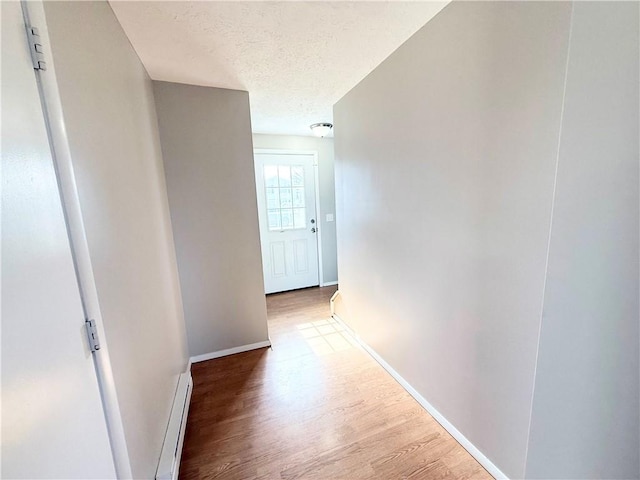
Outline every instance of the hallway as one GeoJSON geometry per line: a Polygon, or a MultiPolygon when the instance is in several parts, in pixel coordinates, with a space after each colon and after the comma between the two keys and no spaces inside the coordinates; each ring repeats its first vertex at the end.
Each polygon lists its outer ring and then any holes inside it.
{"type": "Polygon", "coordinates": [[[303,478],[324,479],[349,478],[456,478],[491,479],[490,475],[399,385],[330,317],[329,300],[336,287],[302,289],[268,296],[267,302],[272,349],[261,349],[194,364],[192,368],[194,386],[179,477],[184,480],[210,478],[239,479],[303,478]]]}

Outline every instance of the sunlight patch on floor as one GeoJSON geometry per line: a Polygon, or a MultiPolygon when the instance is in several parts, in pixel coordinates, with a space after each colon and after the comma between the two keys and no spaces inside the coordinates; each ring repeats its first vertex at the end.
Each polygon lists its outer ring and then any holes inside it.
{"type": "Polygon", "coordinates": [[[323,355],[345,350],[355,347],[357,344],[345,330],[345,328],[336,320],[332,318],[330,319],[305,323],[297,325],[299,332],[304,338],[308,344],[317,355],[323,355]]]}

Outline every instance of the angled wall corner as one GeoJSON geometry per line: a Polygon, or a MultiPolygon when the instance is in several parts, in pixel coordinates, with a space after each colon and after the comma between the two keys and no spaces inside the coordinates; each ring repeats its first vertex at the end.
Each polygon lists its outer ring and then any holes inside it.
{"type": "Polygon", "coordinates": [[[572,23],[546,283],[535,384],[526,474],[527,478],[595,479],[600,478],[640,478],[639,329],[639,128],[640,19],[638,2],[574,2],[572,23]]]}
{"type": "Polygon", "coordinates": [[[195,357],[243,346],[268,341],[266,313],[260,246],[248,92],[154,81],[154,92],[172,222],[184,308],[190,357],[195,357]]]}
{"type": "Polygon", "coordinates": [[[341,302],[336,305],[339,316],[488,460],[511,478],[636,478],[639,474],[639,224],[638,164],[639,6],[630,2],[452,2],[334,106],[338,235],[341,302]]]}

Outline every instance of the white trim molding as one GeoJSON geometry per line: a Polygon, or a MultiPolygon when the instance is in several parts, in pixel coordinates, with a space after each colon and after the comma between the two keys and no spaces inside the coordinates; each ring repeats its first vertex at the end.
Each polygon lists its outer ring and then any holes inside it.
{"type": "Polygon", "coordinates": [[[359,337],[335,312],[332,316],[338,321],[359,345],[397,381],[444,429],[448,431],[457,442],[464,448],[495,478],[501,480],[508,480],[507,476],[494,464],[476,447],[451,423],[417,391],[392,367],[374,350],[359,337]]]}
{"type": "Polygon", "coordinates": [[[322,216],[321,208],[320,189],[319,176],[318,153],[314,152],[314,164],[313,168],[314,174],[315,202],[316,234],[317,232],[317,248],[318,270],[318,277],[319,285],[322,286],[324,281],[323,256],[323,240],[322,242],[324,227],[321,220],[322,216]]]}
{"type": "Polygon", "coordinates": [[[332,281],[330,282],[325,282],[320,285],[322,287],[324,287],[338,285],[338,281],[332,281]]]}
{"type": "Polygon", "coordinates": [[[204,361],[222,357],[253,350],[262,348],[271,347],[271,343],[270,339],[265,341],[240,346],[218,351],[208,353],[194,356],[189,359],[188,370],[190,370],[192,364],[204,361]]]}

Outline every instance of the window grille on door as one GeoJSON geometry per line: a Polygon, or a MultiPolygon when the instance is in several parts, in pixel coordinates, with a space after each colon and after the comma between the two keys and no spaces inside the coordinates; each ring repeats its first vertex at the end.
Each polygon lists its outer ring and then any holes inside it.
{"type": "Polygon", "coordinates": [[[276,231],[300,229],[306,228],[305,187],[304,169],[302,165],[264,165],[264,175],[267,215],[268,227],[270,231],[276,231]]]}

